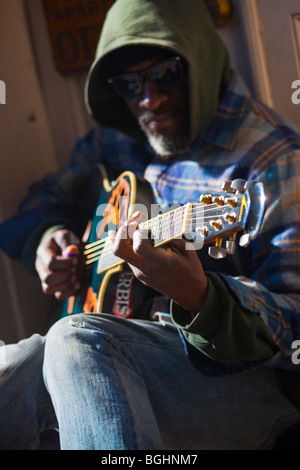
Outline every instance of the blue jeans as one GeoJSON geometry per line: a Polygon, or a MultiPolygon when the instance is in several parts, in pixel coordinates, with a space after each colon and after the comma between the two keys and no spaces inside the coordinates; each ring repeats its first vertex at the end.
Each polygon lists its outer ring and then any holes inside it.
{"type": "Polygon", "coordinates": [[[125,320],[108,315],[75,315],[61,320],[52,327],[45,339],[36,335],[16,345],[7,346],[7,365],[2,367],[0,378],[0,446],[7,449],[34,448],[38,446],[40,432],[55,426],[57,418],[62,449],[156,450],[165,449],[249,449],[272,448],[272,442],[281,432],[300,419],[299,411],[280,393],[276,375],[272,369],[265,369],[224,377],[210,377],[203,375],[191,365],[185,353],[176,328],[171,324],[162,325],[155,322],[125,320]]]}
{"type": "Polygon", "coordinates": [[[57,421],[50,397],[45,387],[42,374],[42,370],[44,357],[44,346],[45,338],[35,335],[30,338],[22,341],[17,344],[1,347],[0,378],[0,450],[17,450],[36,449],[39,445],[39,437],[42,432],[56,427],[57,421]],[[5,348],[5,354],[2,352],[5,348]]]}

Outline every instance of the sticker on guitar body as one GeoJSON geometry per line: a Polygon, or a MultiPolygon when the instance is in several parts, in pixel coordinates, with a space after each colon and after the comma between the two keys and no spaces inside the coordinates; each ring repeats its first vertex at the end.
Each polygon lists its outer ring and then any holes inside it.
{"type": "Polygon", "coordinates": [[[130,318],[132,315],[132,310],[131,293],[133,281],[133,276],[129,273],[122,273],[119,278],[117,283],[112,313],[119,317],[126,318],[130,318]]]}

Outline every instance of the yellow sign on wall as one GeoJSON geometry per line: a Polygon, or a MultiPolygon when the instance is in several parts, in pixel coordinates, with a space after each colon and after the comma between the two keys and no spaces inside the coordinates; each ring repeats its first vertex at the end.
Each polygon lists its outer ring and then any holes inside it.
{"type": "Polygon", "coordinates": [[[90,66],[93,60],[103,23],[108,10],[114,2],[114,0],[43,0],[44,6],[56,68],[61,72],[77,72],[87,70],[90,66]]]}

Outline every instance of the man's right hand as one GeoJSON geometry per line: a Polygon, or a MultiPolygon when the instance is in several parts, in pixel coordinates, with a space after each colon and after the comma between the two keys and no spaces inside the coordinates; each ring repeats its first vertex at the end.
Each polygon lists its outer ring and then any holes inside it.
{"type": "Polygon", "coordinates": [[[45,294],[53,295],[58,299],[63,299],[76,294],[80,288],[80,284],[78,272],[80,251],[79,249],[80,243],[79,239],[70,231],[65,229],[60,229],[51,233],[44,238],[38,247],[35,266],[41,281],[42,289],[45,294]]]}

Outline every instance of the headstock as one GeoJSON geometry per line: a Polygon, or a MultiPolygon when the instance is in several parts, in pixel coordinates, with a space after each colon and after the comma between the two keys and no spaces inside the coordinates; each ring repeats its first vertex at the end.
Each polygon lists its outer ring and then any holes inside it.
{"type": "Polygon", "coordinates": [[[250,182],[240,179],[234,180],[226,180],[222,186],[222,192],[215,193],[209,192],[204,193],[200,198],[200,203],[204,204],[204,225],[200,227],[196,228],[196,230],[204,240],[205,243],[215,242],[215,246],[211,246],[208,251],[210,256],[216,259],[224,258],[228,254],[233,254],[235,251],[236,233],[242,231],[244,232],[240,238],[239,245],[244,247],[248,245],[257,235],[261,225],[265,208],[265,196],[262,183],[250,182]],[[223,239],[228,236],[224,246],[223,239]]]}

